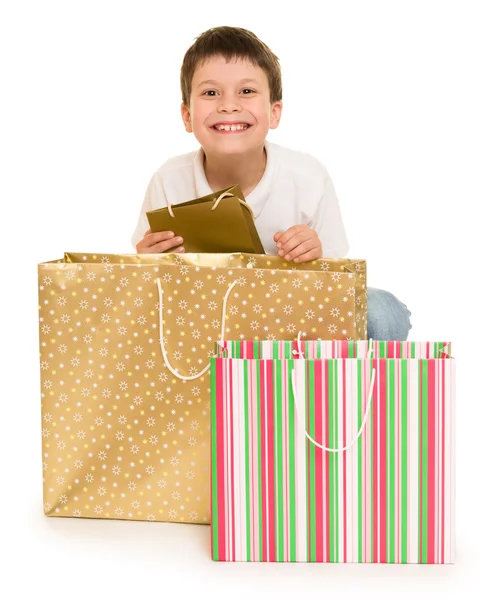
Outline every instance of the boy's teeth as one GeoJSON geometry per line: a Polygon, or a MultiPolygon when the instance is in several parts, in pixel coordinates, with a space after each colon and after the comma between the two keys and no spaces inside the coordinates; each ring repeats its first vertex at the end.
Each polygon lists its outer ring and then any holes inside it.
{"type": "Polygon", "coordinates": [[[245,129],[247,128],[247,124],[238,124],[234,125],[230,125],[232,126],[226,125],[216,125],[215,128],[219,130],[224,130],[231,131],[245,129]]]}

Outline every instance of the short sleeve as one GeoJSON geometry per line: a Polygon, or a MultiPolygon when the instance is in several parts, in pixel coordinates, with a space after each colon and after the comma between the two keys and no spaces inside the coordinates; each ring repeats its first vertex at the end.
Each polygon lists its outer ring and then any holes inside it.
{"type": "Polygon", "coordinates": [[[349,250],[349,246],[343,222],[339,204],[332,180],[328,174],[323,187],[323,192],[313,219],[309,225],[317,232],[322,244],[322,255],[326,258],[340,258],[345,256],[349,250]]]}
{"type": "Polygon", "coordinates": [[[145,233],[149,228],[149,224],[147,216],[147,212],[155,208],[167,205],[164,189],[156,173],[149,182],[141,208],[136,227],[130,241],[134,247],[141,241],[145,233]]]}

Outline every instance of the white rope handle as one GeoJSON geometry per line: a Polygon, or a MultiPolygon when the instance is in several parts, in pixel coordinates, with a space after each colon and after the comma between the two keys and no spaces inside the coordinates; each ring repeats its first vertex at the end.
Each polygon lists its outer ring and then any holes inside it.
{"type": "Polygon", "coordinates": [[[375,376],[375,369],[372,370],[372,373],[368,398],[365,414],[362,424],[355,438],[348,444],[344,447],[340,448],[330,448],[323,446],[313,439],[306,430],[302,419],[303,407],[298,406],[299,402],[296,391],[295,376],[295,369],[293,369],[291,376],[292,391],[293,391],[297,416],[299,425],[304,432],[306,437],[317,447],[327,452],[341,453],[347,450],[354,445],[361,435],[364,428],[367,422],[371,405],[375,376]]]}
{"type": "MultiPolygon", "coordinates": [[[[234,194],[228,192],[224,192],[223,194],[218,197],[216,201],[215,201],[211,210],[215,210],[223,198],[229,196],[233,198],[234,194]]],[[[247,207],[251,214],[254,219],[254,213],[252,208],[248,203],[243,200],[239,199],[240,204],[241,204],[247,207]]]]}
{"type": "MultiPolygon", "coordinates": [[[[234,197],[234,194],[228,192],[224,192],[215,200],[211,210],[215,210],[219,204],[221,200],[225,197],[234,197]]],[[[252,207],[248,203],[243,200],[239,199],[240,203],[247,207],[254,219],[254,213],[252,207]]],[[[176,218],[173,212],[172,205],[167,204],[167,208],[169,213],[172,218],[176,218]]]]}
{"type": "MultiPolygon", "coordinates": [[[[198,375],[188,376],[184,376],[180,374],[175,370],[174,370],[169,361],[167,353],[165,349],[163,335],[163,290],[162,290],[160,278],[156,278],[159,294],[159,316],[160,338],[160,344],[163,357],[166,365],[173,374],[184,381],[188,381],[196,379],[200,377],[209,370],[211,365],[209,363],[198,375]]],[[[234,280],[228,289],[224,297],[222,313],[221,340],[224,340],[226,315],[227,301],[233,287],[237,284],[237,280],[234,280]]]]}
{"type": "MultiPolygon", "coordinates": [[[[294,350],[292,351],[293,355],[297,355],[302,358],[304,358],[304,352],[302,351],[301,344],[301,331],[298,332],[297,340],[298,350],[294,350]]],[[[372,338],[369,339],[368,350],[368,354],[367,358],[371,358],[373,354],[373,342],[372,338]]]]}

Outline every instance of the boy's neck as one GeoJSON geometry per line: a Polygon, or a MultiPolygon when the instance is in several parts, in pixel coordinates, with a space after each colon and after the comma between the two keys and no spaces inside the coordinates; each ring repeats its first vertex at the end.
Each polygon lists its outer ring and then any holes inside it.
{"type": "Polygon", "coordinates": [[[256,186],[263,176],[266,166],[266,152],[263,145],[250,153],[229,156],[219,155],[209,152],[204,151],[204,170],[206,178],[211,189],[215,191],[237,184],[239,185],[246,198],[256,186]]]}

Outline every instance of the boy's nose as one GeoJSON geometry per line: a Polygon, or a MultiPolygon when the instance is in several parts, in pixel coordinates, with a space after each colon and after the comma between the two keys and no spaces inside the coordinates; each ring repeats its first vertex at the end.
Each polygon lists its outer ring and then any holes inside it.
{"type": "Polygon", "coordinates": [[[226,113],[239,112],[241,111],[241,107],[239,105],[233,104],[228,104],[224,103],[218,107],[218,111],[222,113],[226,113]]]}
{"type": "Polygon", "coordinates": [[[218,106],[218,111],[224,113],[235,112],[239,112],[243,109],[239,101],[235,96],[233,97],[229,96],[229,97],[224,96],[221,100],[218,106]]]}

